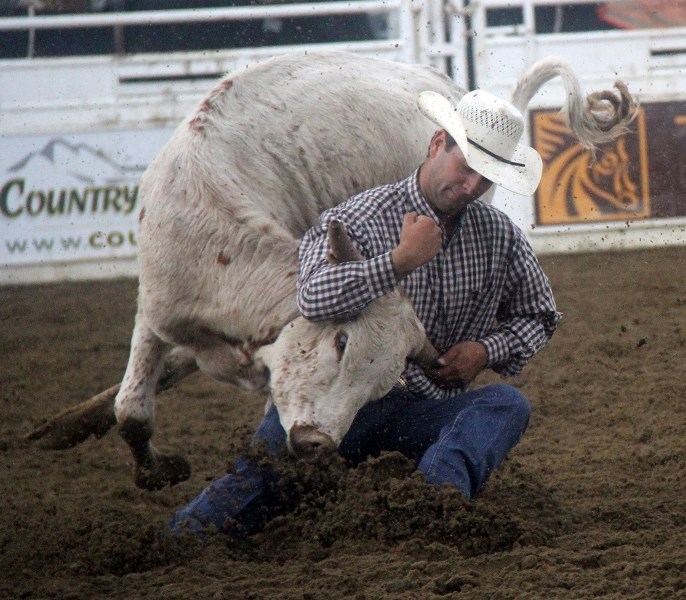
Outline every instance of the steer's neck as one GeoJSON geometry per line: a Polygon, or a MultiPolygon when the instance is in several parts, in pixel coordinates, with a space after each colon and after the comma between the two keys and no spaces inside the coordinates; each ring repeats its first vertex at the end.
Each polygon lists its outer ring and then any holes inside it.
{"type": "Polygon", "coordinates": [[[262,236],[250,250],[243,248],[236,263],[228,267],[240,271],[234,278],[240,287],[229,301],[233,303],[231,311],[238,319],[232,319],[236,337],[249,341],[268,343],[274,340],[282,328],[299,315],[296,304],[296,291],[298,272],[298,241],[292,238],[262,236]]]}

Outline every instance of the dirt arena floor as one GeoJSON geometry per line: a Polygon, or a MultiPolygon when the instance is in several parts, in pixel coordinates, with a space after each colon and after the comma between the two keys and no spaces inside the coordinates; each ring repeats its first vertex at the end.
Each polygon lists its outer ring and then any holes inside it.
{"type": "Polygon", "coordinates": [[[185,539],[176,545],[160,533],[173,512],[232,464],[260,418],[264,396],[242,395],[197,373],[159,398],[156,443],[162,448],[184,450],[194,469],[190,481],[156,492],[144,492],[133,487],[129,451],[114,432],[64,451],[48,451],[23,443],[23,436],[51,415],[118,382],[124,370],[135,308],[136,285],[134,280],[0,288],[1,407],[0,434],[0,598],[111,599],[280,599],[284,600],[490,598],[566,598],[669,599],[686,597],[686,248],[542,258],[565,318],[550,345],[515,382],[530,397],[534,408],[529,430],[518,447],[470,505],[453,492],[424,485],[403,456],[387,454],[351,469],[339,464],[290,463],[284,478],[284,496],[299,490],[303,495],[260,533],[242,541],[214,535],[204,545],[185,539]]]}

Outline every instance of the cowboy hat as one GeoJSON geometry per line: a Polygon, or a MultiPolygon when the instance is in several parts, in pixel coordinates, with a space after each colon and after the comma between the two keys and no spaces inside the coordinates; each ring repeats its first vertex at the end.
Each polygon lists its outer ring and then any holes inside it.
{"type": "Polygon", "coordinates": [[[521,113],[512,105],[483,90],[475,90],[464,95],[457,105],[438,93],[427,91],[421,92],[416,101],[421,113],[450,134],[455,140],[470,167],[494,183],[510,191],[524,195],[531,195],[537,187],[542,174],[542,159],[535,149],[519,143],[524,130],[524,121],[521,113]]]}

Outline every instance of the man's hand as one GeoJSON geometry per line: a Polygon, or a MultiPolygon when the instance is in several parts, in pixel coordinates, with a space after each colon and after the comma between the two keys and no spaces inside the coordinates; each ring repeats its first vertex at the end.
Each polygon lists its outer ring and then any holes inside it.
{"type": "Polygon", "coordinates": [[[466,386],[471,383],[487,364],[487,354],[485,346],[479,342],[467,341],[456,344],[438,359],[439,364],[444,365],[435,369],[425,370],[430,379],[440,387],[451,387],[466,386]]]}
{"type": "Polygon", "coordinates": [[[399,245],[391,251],[391,258],[397,277],[403,277],[434,258],[440,252],[442,245],[442,233],[441,229],[432,218],[413,212],[405,214],[401,231],[399,245]]]}

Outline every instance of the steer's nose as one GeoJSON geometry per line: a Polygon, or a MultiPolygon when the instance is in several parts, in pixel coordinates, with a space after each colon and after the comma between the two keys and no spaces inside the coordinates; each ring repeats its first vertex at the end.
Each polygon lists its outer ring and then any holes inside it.
{"type": "Polygon", "coordinates": [[[321,432],[315,427],[311,425],[296,424],[291,427],[290,434],[290,443],[293,453],[298,457],[306,457],[325,452],[330,452],[335,450],[335,445],[332,439],[328,435],[321,432]]]}

